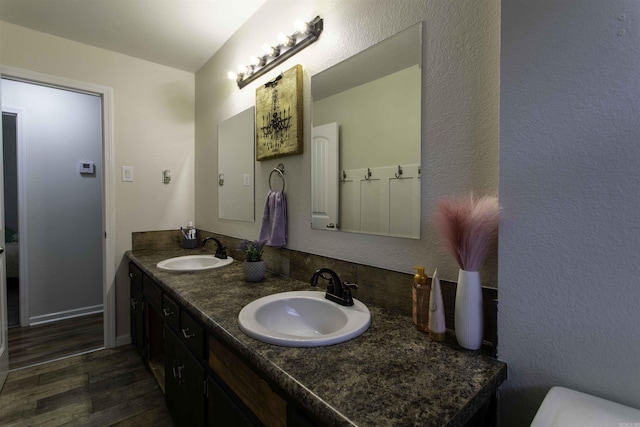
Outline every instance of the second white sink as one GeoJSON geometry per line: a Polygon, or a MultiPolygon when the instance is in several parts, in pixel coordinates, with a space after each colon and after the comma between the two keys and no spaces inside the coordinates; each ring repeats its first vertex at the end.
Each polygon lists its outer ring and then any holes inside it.
{"type": "Polygon", "coordinates": [[[191,255],[189,256],[184,256],[167,259],[162,261],[157,264],[157,267],[163,270],[181,272],[197,271],[223,267],[232,263],[234,258],[229,257],[225,259],[216,258],[214,255],[191,255]]]}
{"type": "Polygon", "coordinates": [[[300,347],[322,346],[340,343],[349,340],[358,336],[368,329],[371,321],[371,316],[367,307],[361,302],[355,299],[353,306],[341,306],[324,298],[325,293],[316,291],[295,291],[275,294],[258,299],[246,305],[239,313],[239,327],[247,335],[264,342],[285,346],[300,347]]]}

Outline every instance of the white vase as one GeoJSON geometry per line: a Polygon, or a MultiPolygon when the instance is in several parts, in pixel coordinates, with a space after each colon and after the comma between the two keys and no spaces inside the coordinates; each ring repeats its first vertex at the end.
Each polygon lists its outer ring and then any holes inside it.
{"type": "Polygon", "coordinates": [[[480,284],[479,272],[466,271],[461,269],[459,272],[456,295],[455,310],[455,331],[457,340],[460,346],[467,349],[476,350],[481,347],[483,334],[483,303],[482,290],[480,284]]]}
{"type": "Polygon", "coordinates": [[[256,282],[261,281],[264,277],[266,269],[266,266],[263,260],[255,262],[249,262],[245,261],[243,264],[243,272],[246,280],[252,282],[256,282]]]}

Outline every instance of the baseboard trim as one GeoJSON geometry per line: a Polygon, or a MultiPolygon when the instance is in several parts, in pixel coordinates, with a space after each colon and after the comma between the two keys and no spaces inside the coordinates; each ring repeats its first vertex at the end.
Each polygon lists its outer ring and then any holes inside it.
{"type": "Polygon", "coordinates": [[[38,325],[49,323],[61,320],[84,316],[103,312],[103,304],[98,305],[86,307],[54,313],[44,314],[46,315],[34,316],[29,318],[29,326],[33,326],[38,325]]]}
{"type": "Polygon", "coordinates": [[[116,339],[116,347],[127,345],[132,343],[130,334],[124,334],[126,335],[117,336],[116,339]]]}

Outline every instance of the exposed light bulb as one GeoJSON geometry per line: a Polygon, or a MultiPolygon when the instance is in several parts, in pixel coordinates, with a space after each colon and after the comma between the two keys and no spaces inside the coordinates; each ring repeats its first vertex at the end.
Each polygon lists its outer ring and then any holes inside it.
{"type": "Polygon", "coordinates": [[[278,34],[278,39],[283,46],[290,47],[294,45],[295,43],[295,39],[283,33],[278,34]]]}
{"type": "Polygon", "coordinates": [[[229,71],[227,74],[227,77],[231,80],[237,81],[236,80],[238,79],[238,75],[234,72],[233,71],[229,71]]]}
{"type": "Polygon", "coordinates": [[[254,57],[250,57],[250,63],[254,66],[264,66],[264,65],[266,62],[264,57],[252,56],[254,57]]]}
{"type": "Polygon", "coordinates": [[[246,74],[249,70],[249,69],[246,65],[240,64],[238,67],[238,72],[241,74],[246,74]]]}
{"type": "Polygon", "coordinates": [[[264,44],[262,47],[263,51],[269,56],[273,57],[277,56],[276,48],[267,44],[264,44]]]}
{"type": "Polygon", "coordinates": [[[300,32],[305,33],[305,34],[309,32],[309,25],[308,23],[301,20],[296,20],[294,26],[295,24],[295,28],[300,32]]]}

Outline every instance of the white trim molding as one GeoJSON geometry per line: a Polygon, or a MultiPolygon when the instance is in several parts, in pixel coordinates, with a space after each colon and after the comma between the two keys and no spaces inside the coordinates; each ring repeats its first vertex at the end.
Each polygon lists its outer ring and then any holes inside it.
{"type": "Polygon", "coordinates": [[[38,325],[52,322],[62,320],[95,314],[103,312],[103,305],[97,305],[95,306],[91,306],[70,310],[54,313],[50,313],[43,315],[31,317],[29,321],[30,326],[38,325]]]}

